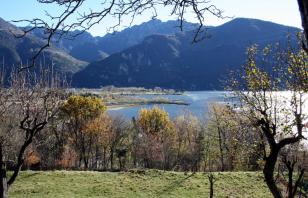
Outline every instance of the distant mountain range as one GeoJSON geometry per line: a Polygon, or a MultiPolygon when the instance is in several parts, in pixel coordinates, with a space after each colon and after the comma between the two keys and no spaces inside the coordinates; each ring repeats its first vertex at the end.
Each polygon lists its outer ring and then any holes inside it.
{"type": "Polygon", "coordinates": [[[221,81],[229,74],[230,70],[238,69],[244,62],[246,58],[245,53],[248,46],[255,43],[262,47],[268,44],[272,44],[280,41],[286,43],[287,34],[294,34],[300,30],[296,28],[281,25],[269,22],[253,19],[238,18],[219,26],[210,28],[207,33],[209,37],[195,44],[191,42],[194,35],[194,31],[188,31],[171,35],[152,35],[147,37],[140,43],[122,51],[111,55],[107,58],[101,61],[94,62],[74,75],[73,80],[73,86],[82,87],[97,87],[109,85],[122,86],[132,86],[153,87],[157,86],[167,88],[194,90],[223,89],[221,81]]]}
{"type": "MultiPolygon", "coordinates": [[[[127,28],[122,31],[100,37],[93,37],[90,33],[86,32],[72,39],[70,35],[79,34],[78,30],[74,32],[70,32],[68,37],[59,38],[55,37],[52,41],[52,47],[48,48],[37,60],[37,64],[52,65],[56,71],[73,75],[72,86],[95,88],[108,85],[125,86],[159,87],[190,90],[221,89],[222,85],[219,80],[224,79],[231,69],[237,69],[244,63],[246,50],[249,45],[256,43],[262,46],[280,41],[286,43],[286,34],[294,34],[301,30],[296,28],[254,19],[238,18],[220,26],[208,28],[207,38],[197,43],[191,44],[195,33],[196,24],[185,22],[183,32],[179,31],[179,21],[171,21],[163,22],[159,20],[153,20],[127,28]]],[[[10,69],[13,65],[17,65],[21,62],[26,63],[43,44],[45,35],[41,30],[37,30],[21,39],[15,38],[11,32],[20,33],[21,29],[1,19],[0,20],[0,60],[4,60],[5,67],[10,69]]]]}
{"type": "MultiPolygon", "coordinates": [[[[56,36],[53,39],[53,44],[59,48],[64,50],[77,59],[82,60],[87,62],[91,62],[100,60],[104,59],[110,55],[121,51],[138,44],[142,42],[145,37],[155,34],[160,34],[171,35],[180,32],[179,23],[178,21],[171,21],[163,22],[157,19],[155,19],[150,21],[124,29],[123,31],[111,33],[106,35],[102,37],[93,37],[90,33],[86,32],[81,34],[78,30],[71,32],[65,37],[60,38],[56,36]]],[[[193,23],[185,22],[183,24],[183,30],[187,31],[195,29],[198,25],[193,23]]],[[[45,36],[42,30],[36,29],[38,30],[33,31],[33,34],[38,37],[43,37],[45,36]]]]}
{"type": "MultiPolygon", "coordinates": [[[[11,69],[15,65],[16,68],[20,67],[21,62],[25,65],[31,61],[31,59],[40,47],[42,47],[44,44],[41,38],[35,36],[30,34],[25,36],[21,38],[17,38],[13,35],[21,35],[22,33],[21,29],[7,22],[0,18],[0,62],[1,68],[3,64],[8,74],[11,69]]],[[[50,68],[53,67],[55,71],[60,72],[58,73],[72,74],[76,72],[85,67],[88,63],[79,60],[71,56],[64,51],[54,47],[50,47],[43,52],[38,58],[36,62],[37,67],[46,67],[50,68]]]]}

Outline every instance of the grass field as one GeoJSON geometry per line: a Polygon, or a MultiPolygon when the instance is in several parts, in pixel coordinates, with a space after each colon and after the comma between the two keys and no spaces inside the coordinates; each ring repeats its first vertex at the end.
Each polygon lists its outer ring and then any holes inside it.
{"type": "MultiPolygon", "coordinates": [[[[106,172],[56,171],[36,172],[30,171],[22,172],[9,191],[10,197],[27,198],[25,197],[44,198],[68,198],[109,197],[121,197],[125,198],[146,197],[171,197],[182,198],[191,197],[195,198],[200,197],[204,198],[209,196],[209,185],[208,178],[206,173],[197,173],[193,175],[175,172],[166,172],[154,170],[149,170],[144,172],[120,172],[116,173],[106,172]]],[[[249,198],[258,197],[271,197],[263,180],[261,172],[225,172],[223,173],[214,173],[216,180],[214,187],[214,197],[245,197],[249,198]]]]}

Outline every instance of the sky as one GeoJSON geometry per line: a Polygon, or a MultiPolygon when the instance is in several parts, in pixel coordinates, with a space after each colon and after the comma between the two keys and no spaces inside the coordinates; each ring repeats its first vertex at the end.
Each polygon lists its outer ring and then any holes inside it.
{"type": "MultiPolygon", "coordinates": [[[[236,18],[237,17],[254,18],[273,22],[285,25],[301,28],[301,21],[297,3],[297,0],[212,0],[212,3],[216,5],[220,9],[224,11],[224,15],[227,16],[236,18]]],[[[8,21],[23,19],[42,18],[47,19],[45,11],[54,15],[58,15],[61,10],[58,5],[43,5],[37,2],[37,0],[0,0],[0,17],[8,21]]],[[[107,30],[117,22],[114,18],[108,17],[100,23],[89,30],[92,35],[99,36],[106,34],[107,30]]],[[[157,18],[163,21],[172,20],[176,20],[175,16],[170,16],[170,8],[164,8],[162,7],[158,9],[158,16],[157,18]]],[[[220,25],[232,19],[219,19],[210,15],[205,15],[205,25],[215,26],[220,25]]],[[[102,2],[105,0],[88,0],[87,5],[82,8],[81,12],[87,12],[91,9],[98,9],[103,6],[98,2],[102,2]]],[[[147,12],[142,15],[137,17],[132,25],[137,24],[151,20],[152,12],[147,12]]],[[[130,20],[124,20],[118,30],[120,30],[126,27],[130,24],[130,20]]],[[[191,13],[187,13],[187,17],[186,20],[192,22],[196,22],[196,20],[191,13]]],[[[18,24],[16,25],[23,26],[27,24],[18,24]]]]}

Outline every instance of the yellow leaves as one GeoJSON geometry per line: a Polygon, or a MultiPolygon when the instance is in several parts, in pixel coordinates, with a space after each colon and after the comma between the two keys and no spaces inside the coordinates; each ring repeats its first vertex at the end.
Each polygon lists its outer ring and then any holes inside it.
{"type": "Polygon", "coordinates": [[[144,132],[152,134],[164,133],[168,133],[173,128],[172,123],[167,112],[163,110],[156,106],[151,109],[141,109],[139,112],[138,118],[137,122],[144,132]]]}
{"type": "MultiPolygon", "coordinates": [[[[257,66],[256,56],[257,50],[257,48],[254,44],[253,46],[249,48],[247,52],[248,54],[248,58],[247,63],[245,66],[245,74],[244,78],[247,83],[247,89],[250,90],[268,90],[271,86],[271,82],[270,77],[267,72],[263,71],[257,66]]],[[[270,49],[268,47],[264,49],[266,51],[263,53],[269,53],[270,49]]]]}
{"type": "Polygon", "coordinates": [[[67,115],[65,116],[73,117],[81,119],[86,119],[94,117],[105,112],[106,111],[106,107],[103,102],[100,98],[87,96],[74,95],[69,97],[67,101],[65,102],[61,108],[62,112],[67,115]]]}
{"type": "Polygon", "coordinates": [[[77,142],[82,139],[90,142],[95,140],[93,139],[100,140],[105,139],[109,131],[110,123],[110,119],[105,115],[106,107],[102,100],[100,98],[88,96],[73,95],[69,97],[67,101],[65,102],[61,108],[62,114],[68,121],[69,129],[70,127],[73,142],[77,142]]]}
{"type": "Polygon", "coordinates": [[[288,53],[288,58],[287,56],[288,64],[287,71],[288,81],[287,85],[290,90],[301,90],[307,92],[308,90],[308,56],[306,52],[302,49],[297,52],[295,52],[290,50],[288,53]]]}
{"type": "Polygon", "coordinates": [[[248,91],[270,91],[282,88],[295,91],[308,91],[308,56],[306,52],[300,46],[294,47],[289,44],[286,49],[281,49],[279,45],[274,48],[270,46],[263,48],[262,54],[258,53],[257,45],[253,45],[247,49],[247,62],[245,65],[245,73],[242,77],[244,81],[247,86],[248,91]]]}

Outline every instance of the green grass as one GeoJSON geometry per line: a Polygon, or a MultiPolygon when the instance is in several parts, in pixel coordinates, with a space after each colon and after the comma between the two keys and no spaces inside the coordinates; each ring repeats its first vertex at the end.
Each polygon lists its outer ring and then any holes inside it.
{"type": "MultiPolygon", "coordinates": [[[[115,173],[105,172],[57,171],[35,172],[30,171],[22,172],[9,191],[10,197],[17,197],[24,198],[28,197],[39,198],[59,198],[63,197],[72,198],[78,197],[82,198],[95,197],[121,197],[125,198],[146,197],[166,197],[170,198],[191,197],[195,198],[200,197],[208,197],[209,193],[209,185],[208,178],[206,173],[198,173],[193,175],[175,172],[166,172],[154,170],[150,170],[143,172],[123,172],[115,173]]],[[[245,197],[249,198],[258,197],[271,197],[263,180],[261,172],[225,172],[223,173],[214,173],[216,180],[214,187],[214,197],[245,197]]]]}

